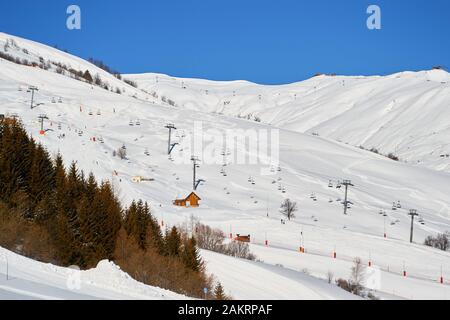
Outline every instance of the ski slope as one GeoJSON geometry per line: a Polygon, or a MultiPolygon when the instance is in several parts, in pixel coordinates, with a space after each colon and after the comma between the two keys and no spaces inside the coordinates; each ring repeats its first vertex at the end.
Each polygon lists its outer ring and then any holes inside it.
{"type": "MultiPolygon", "coordinates": [[[[422,246],[425,236],[450,230],[449,199],[450,173],[421,157],[424,165],[393,161],[383,156],[354,147],[370,129],[366,121],[375,120],[375,116],[350,112],[354,130],[330,132],[316,130],[320,124],[325,126],[325,116],[332,113],[331,103],[338,105],[341,98],[356,104],[360,110],[365,103],[357,103],[353,91],[373,89],[374,98],[399,99],[397,90],[414,87],[416,93],[429,89],[437,94],[430,101],[447,100],[446,86],[437,80],[446,80],[447,74],[439,70],[398,76],[348,79],[338,93],[334,88],[337,77],[317,77],[302,83],[283,86],[260,86],[242,81],[221,83],[202,80],[181,80],[159,75],[157,85],[146,82],[148,75],[124,76],[138,82],[146,92],[130,87],[140,98],[127,94],[117,94],[55,72],[15,64],[0,59],[0,113],[19,115],[29,132],[54,154],[61,151],[67,165],[74,160],[85,172],[92,171],[100,179],[110,179],[124,204],[139,198],[149,202],[153,213],[165,227],[182,224],[189,225],[190,216],[195,216],[204,223],[221,229],[227,234],[251,234],[255,254],[266,263],[260,276],[254,276],[254,280],[280,277],[279,270],[270,266],[280,264],[298,272],[302,263],[315,278],[324,278],[327,271],[347,278],[353,258],[359,257],[366,263],[370,261],[383,270],[379,294],[387,298],[449,298],[450,253],[422,246]],[[246,145],[237,145],[222,157],[223,145],[219,143],[230,128],[234,132],[241,130],[252,132],[279,132],[279,168],[268,163],[236,164],[232,159],[235,153],[249,155],[250,151],[246,145]],[[199,186],[197,192],[201,199],[199,208],[182,208],[171,205],[174,199],[187,196],[192,190],[192,154],[203,160],[197,170],[198,178],[207,180],[199,186]],[[296,201],[299,207],[296,218],[281,225],[280,204],[286,197],[296,201]],[[299,105],[287,98],[288,94],[298,94],[297,99],[313,99],[318,104],[303,116],[287,115],[284,110],[306,110],[306,104],[299,105]],[[347,215],[342,215],[343,188],[336,188],[338,180],[350,179],[355,186],[349,189],[349,199],[353,204],[347,215]],[[177,143],[169,160],[167,155],[168,123],[173,123],[177,127],[171,141],[177,143]],[[407,213],[414,207],[420,214],[414,225],[414,244],[409,243],[410,219],[407,213]],[[191,141],[200,125],[203,131],[203,148],[198,149],[191,141]],[[31,85],[39,87],[34,101],[40,105],[30,110],[30,94],[25,91],[31,85]],[[125,144],[128,159],[113,157],[111,153],[125,144]],[[261,117],[262,123],[235,117],[252,112],[261,117]],[[39,135],[40,125],[37,117],[44,113],[50,118],[43,123],[47,134],[39,135]],[[132,183],[132,176],[149,177],[155,181],[132,183]],[[213,162],[205,150],[215,150],[218,157],[213,162]],[[405,83],[390,89],[389,81],[401,81],[405,83]],[[235,90],[235,100],[224,107],[223,99],[230,100],[235,90]],[[392,211],[392,203],[399,201],[402,207],[392,211]],[[307,114],[319,117],[320,121],[307,120],[307,114]],[[328,91],[310,90],[313,84],[328,91]],[[306,254],[299,254],[298,247],[305,246],[306,254]],[[354,143],[342,138],[346,135],[353,138],[354,143]],[[438,283],[442,271],[445,283],[438,283]],[[431,81],[419,80],[427,75],[431,81]],[[405,268],[409,277],[401,276],[405,268]],[[385,210],[386,216],[380,215],[379,210],[385,210]],[[280,101],[276,108],[271,101],[280,101]],[[176,102],[172,107],[167,99],[176,102]],[[319,135],[310,135],[315,130],[319,135]]],[[[433,126],[421,125],[410,131],[413,122],[401,121],[392,125],[389,138],[382,141],[383,147],[374,144],[376,133],[365,145],[391,151],[390,144],[401,143],[415,149],[410,157],[419,157],[423,149],[436,147],[445,136],[445,129],[434,136],[433,140],[422,140],[423,147],[416,147],[409,136],[433,126]]],[[[227,258],[206,253],[211,270],[224,278],[225,289],[242,298],[266,298],[250,286],[236,287],[231,275],[218,266],[227,258]]],[[[67,64],[81,63],[80,68],[96,68],[87,62],[43,45],[14,37],[19,45],[38,56],[66,59],[67,64]]],[[[294,274],[291,288],[311,286],[310,279],[294,274]]],[[[442,114],[435,117],[437,122],[444,122],[447,110],[441,105],[442,114]]],[[[305,289],[305,298],[326,297],[324,292],[315,296],[305,289]]],[[[427,104],[426,117],[434,114],[434,104],[427,104]]],[[[5,39],[13,36],[0,34],[0,50],[5,39]]],[[[274,289],[272,298],[286,298],[274,289]]],[[[371,96],[367,92],[357,97],[361,99],[371,96]]]]}
{"type": "Polygon", "coordinates": [[[220,280],[222,284],[226,289],[226,293],[234,299],[243,300],[270,300],[274,298],[287,300],[355,300],[360,298],[341,289],[333,284],[329,284],[325,281],[314,278],[304,273],[297,271],[259,262],[255,262],[233,258],[206,250],[202,250],[201,254],[206,264],[207,268],[215,274],[220,280]]]}
{"type": "Polygon", "coordinates": [[[443,171],[450,171],[450,108],[450,74],[443,70],[431,70],[418,72],[403,72],[387,76],[357,77],[320,75],[301,82],[284,85],[259,85],[244,81],[219,82],[196,79],[182,79],[159,74],[142,74],[125,76],[138,83],[140,87],[148,91],[159,92],[174,101],[179,107],[240,117],[247,117],[290,130],[318,135],[355,146],[362,146],[367,149],[375,148],[382,154],[394,153],[403,161],[443,171]]]}

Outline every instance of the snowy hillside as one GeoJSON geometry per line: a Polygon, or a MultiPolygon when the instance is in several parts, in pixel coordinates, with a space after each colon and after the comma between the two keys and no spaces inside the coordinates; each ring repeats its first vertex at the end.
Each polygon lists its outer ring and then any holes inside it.
{"type": "Polygon", "coordinates": [[[46,264],[23,257],[0,247],[0,300],[68,300],[113,299],[147,299],[151,300],[172,299],[187,299],[185,297],[163,289],[148,286],[134,280],[113,263],[106,261],[101,261],[95,269],[84,271],[79,271],[75,269],[58,267],[50,264],[46,264]]]}
{"type": "Polygon", "coordinates": [[[404,72],[387,76],[357,77],[320,75],[302,82],[284,85],[272,86],[259,85],[243,81],[219,82],[191,79],[180,79],[158,74],[142,74],[126,76],[139,84],[140,88],[157,92],[173,100],[178,107],[253,119],[294,131],[318,135],[355,146],[362,146],[367,149],[375,148],[381,153],[386,155],[392,153],[400,157],[402,161],[423,165],[437,170],[450,171],[450,84],[450,74],[443,70],[432,70],[417,72],[404,72]]]}
{"type": "MultiPolygon", "coordinates": [[[[156,85],[154,76],[124,76],[138,82],[149,94],[130,87],[126,92],[134,90],[141,100],[126,94],[118,94],[54,72],[13,63],[0,58],[0,114],[18,115],[29,132],[53,153],[60,151],[68,163],[75,159],[81,169],[94,172],[98,178],[112,180],[123,204],[139,198],[150,202],[154,215],[164,227],[187,223],[192,214],[204,223],[221,229],[227,234],[251,234],[252,250],[268,265],[253,280],[282,277],[292,282],[292,291],[299,286],[316,288],[309,276],[294,274],[291,279],[285,275],[307,269],[313,277],[324,279],[329,271],[340,277],[348,277],[352,259],[358,257],[382,270],[380,296],[405,298],[449,298],[450,253],[423,246],[425,236],[450,230],[450,173],[397,161],[351,146],[360,144],[377,147],[383,152],[396,152],[402,159],[420,157],[430,167],[444,170],[445,159],[438,158],[434,164],[425,154],[448,139],[446,103],[449,91],[446,72],[439,71],[366,78],[317,77],[298,84],[264,87],[245,82],[218,83],[202,80],[179,80],[160,75],[156,85]],[[223,137],[229,129],[240,131],[279,133],[279,167],[270,163],[239,164],[232,160],[236,153],[251,154],[244,144],[221,154],[223,137]],[[205,179],[196,192],[201,199],[199,208],[175,207],[171,201],[187,196],[192,190],[192,154],[203,160],[197,170],[197,178],[205,179]],[[296,218],[281,225],[280,204],[286,197],[296,201],[299,207],[296,218]],[[349,199],[352,203],[347,215],[343,215],[343,179],[350,179],[355,186],[349,188],[349,199]],[[168,122],[177,126],[171,141],[177,143],[170,158],[167,154],[168,122]],[[410,222],[409,209],[417,209],[420,215],[414,225],[414,244],[409,243],[410,222]],[[204,145],[199,149],[191,143],[195,127],[203,129],[204,145]],[[425,113],[412,112],[423,107],[414,96],[429,91],[423,96],[430,111],[425,113]],[[122,160],[112,153],[125,144],[128,159],[122,160]],[[40,135],[38,117],[41,113],[49,117],[44,122],[45,135],[40,135]],[[264,123],[236,118],[251,113],[260,117],[264,123]],[[25,90],[36,85],[35,107],[30,109],[31,94],[25,90]],[[383,117],[381,103],[396,101],[383,117]],[[155,180],[136,183],[131,180],[135,175],[155,180]],[[417,138],[427,130],[436,130],[436,135],[417,138]],[[212,160],[207,150],[217,150],[219,156],[212,160]],[[418,124],[427,117],[433,117],[433,124],[418,124]],[[272,267],[278,264],[285,266],[284,272],[272,267]],[[305,247],[306,254],[299,253],[299,246],[305,247]],[[440,285],[441,270],[446,283],[440,285]],[[366,99],[376,93],[378,98],[366,99]],[[316,131],[320,136],[309,134],[316,131]]],[[[226,257],[205,253],[211,269],[235,297],[249,298],[258,293],[249,286],[237,286],[232,274],[220,267],[226,257]]],[[[70,65],[83,64],[80,68],[95,68],[79,59],[42,45],[15,38],[20,46],[46,59],[62,57],[70,65]]],[[[305,298],[312,298],[310,291],[305,289],[305,298]]],[[[286,297],[274,292],[273,299],[286,297]]],[[[332,296],[334,289],[323,289],[332,296]]],[[[4,40],[12,37],[1,33],[4,40]]],[[[111,76],[107,81],[120,81],[111,76]]],[[[326,297],[324,292],[313,297],[326,297]]]]}

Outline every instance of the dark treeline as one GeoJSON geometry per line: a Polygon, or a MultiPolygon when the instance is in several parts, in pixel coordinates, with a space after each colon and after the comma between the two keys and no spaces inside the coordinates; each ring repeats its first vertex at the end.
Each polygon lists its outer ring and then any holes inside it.
{"type": "Polygon", "coordinates": [[[21,123],[6,118],[0,125],[0,246],[38,260],[64,266],[77,265],[84,269],[95,267],[100,260],[107,259],[114,261],[125,271],[138,280],[148,284],[158,286],[195,297],[201,297],[203,288],[211,286],[212,280],[206,276],[205,269],[199,255],[195,239],[175,227],[163,232],[150,211],[148,204],[140,200],[123,209],[114,193],[112,185],[108,182],[98,183],[93,174],[86,175],[73,163],[66,171],[60,154],[53,160],[43,147],[28,136],[21,123]]]}

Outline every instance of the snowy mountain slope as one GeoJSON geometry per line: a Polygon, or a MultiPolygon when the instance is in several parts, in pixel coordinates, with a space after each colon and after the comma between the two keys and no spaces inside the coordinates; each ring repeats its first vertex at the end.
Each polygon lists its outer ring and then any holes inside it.
{"type": "Polygon", "coordinates": [[[0,247],[0,300],[62,300],[119,299],[147,299],[151,300],[172,299],[186,299],[186,297],[166,290],[145,285],[133,279],[113,263],[106,261],[101,261],[96,268],[85,271],[78,271],[74,269],[58,267],[50,264],[45,264],[16,254],[0,247]]]}
{"type": "MultiPolygon", "coordinates": [[[[262,244],[267,237],[270,249],[277,248],[290,253],[274,255],[274,259],[262,258],[272,264],[290,264],[294,255],[318,268],[313,259],[318,256],[330,257],[336,250],[337,260],[349,269],[352,258],[359,256],[366,262],[371,256],[376,264],[392,271],[385,276],[389,284],[381,288],[383,294],[392,294],[392,289],[403,284],[399,280],[405,264],[409,276],[423,279],[414,286],[415,290],[434,288],[442,270],[447,286],[450,275],[450,254],[416,244],[409,244],[410,219],[407,214],[409,208],[417,208],[425,224],[415,223],[414,241],[421,244],[427,235],[450,230],[449,198],[450,174],[391,160],[384,157],[342,143],[281,128],[279,132],[280,171],[265,164],[242,164],[230,163],[225,167],[226,177],[221,172],[223,146],[219,142],[228,129],[269,132],[277,127],[181,106],[173,107],[160,103],[152,103],[113,93],[55,73],[16,64],[0,59],[0,113],[20,115],[28,131],[53,153],[61,151],[67,164],[76,159],[80,168],[94,172],[99,179],[111,179],[124,204],[138,198],[149,201],[156,218],[166,226],[187,223],[191,215],[198,217],[202,222],[221,229],[226,233],[252,234],[252,243],[262,244]],[[179,208],[172,205],[173,199],[185,196],[192,191],[192,165],[189,160],[192,153],[203,159],[197,176],[206,180],[197,191],[202,200],[199,208],[179,208]],[[278,211],[281,201],[287,197],[298,202],[300,209],[295,220],[280,225],[281,215],[278,211]],[[336,181],[350,178],[355,186],[349,189],[349,198],[354,204],[347,215],[342,214],[343,188],[336,189],[336,181]],[[167,143],[168,131],[164,127],[170,121],[178,127],[172,141],[179,142],[172,154],[172,161],[167,158],[167,143]],[[204,136],[209,136],[200,152],[188,142],[199,123],[203,128],[204,136]],[[36,96],[36,103],[45,103],[30,110],[30,94],[21,89],[29,85],[36,85],[40,89],[36,96]],[[125,143],[129,159],[123,161],[111,154],[125,143]],[[40,126],[36,118],[44,112],[49,118],[45,123],[46,135],[39,135],[40,126]],[[155,179],[151,182],[133,183],[130,178],[138,175],[155,179]],[[219,153],[219,157],[212,162],[207,152],[213,146],[219,153]],[[392,202],[401,201],[402,207],[392,211],[392,202]],[[300,255],[297,248],[302,244],[306,247],[306,255],[300,255]],[[52,97],[62,97],[61,103],[51,103],[52,97]],[[378,214],[380,209],[386,210],[386,218],[378,214]],[[253,177],[255,184],[248,182],[249,175],[253,177]],[[388,238],[383,239],[385,228],[388,238]],[[332,179],[332,189],[327,185],[332,179]],[[313,192],[317,201],[310,197],[313,192]]],[[[225,162],[230,162],[237,150],[231,149],[225,162]]],[[[411,298],[411,294],[398,289],[400,297],[411,298]]],[[[339,270],[331,263],[329,268],[337,274],[339,270]]],[[[248,155],[249,151],[240,146],[239,151],[248,155]]],[[[248,84],[240,82],[227,84],[232,86],[248,84]]],[[[197,98],[192,102],[201,104],[203,100],[197,98]]],[[[323,271],[317,271],[316,276],[323,277],[323,271]]],[[[239,293],[249,296],[251,292],[239,293]]],[[[161,98],[166,92],[159,92],[161,98]]]]}
{"type": "Polygon", "coordinates": [[[138,83],[141,88],[161,93],[173,100],[180,107],[235,116],[247,117],[290,130],[319,135],[356,146],[363,146],[367,149],[375,148],[384,154],[394,153],[404,161],[421,164],[434,169],[450,171],[450,143],[450,74],[443,70],[432,70],[417,72],[406,72],[385,76],[358,77],[338,76],[319,76],[300,82],[286,85],[272,86],[259,85],[243,81],[221,82],[176,78],[155,74],[126,75],[131,79],[138,83]]]}
{"type": "Polygon", "coordinates": [[[227,293],[235,299],[260,300],[280,299],[287,300],[353,300],[359,298],[335,286],[300,272],[262,263],[238,259],[215,253],[210,251],[202,250],[201,254],[205,260],[208,270],[214,273],[221,282],[223,286],[227,289],[227,293]]]}
{"type": "Polygon", "coordinates": [[[40,43],[7,34],[0,32],[0,53],[4,53],[9,55],[22,62],[26,61],[30,64],[34,64],[36,69],[40,66],[46,68],[48,72],[57,73],[64,72],[60,75],[73,79],[75,76],[68,71],[70,69],[83,72],[88,71],[94,79],[97,74],[104,84],[108,86],[108,90],[103,89],[98,86],[91,86],[96,89],[115,92],[117,88],[126,96],[147,101],[154,101],[155,99],[148,94],[128,84],[124,81],[120,80],[113,75],[87,61],[75,56],[40,43]],[[66,70],[58,71],[58,66],[64,66],[66,70]]]}

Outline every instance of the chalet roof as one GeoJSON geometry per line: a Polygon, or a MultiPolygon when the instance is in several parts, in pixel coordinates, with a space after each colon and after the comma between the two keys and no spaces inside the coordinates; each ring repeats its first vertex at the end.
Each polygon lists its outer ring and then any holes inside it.
{"type": "Polygon", "coordinates": [[[191,192],[185,199],[186,200],[192,196],[190,195],[192,195],[198,199],[198,200],[202,200],[201,199],[195,192],[191,192]]]}

